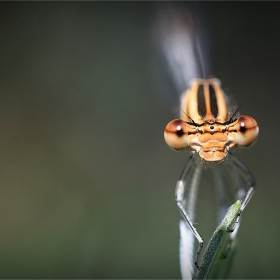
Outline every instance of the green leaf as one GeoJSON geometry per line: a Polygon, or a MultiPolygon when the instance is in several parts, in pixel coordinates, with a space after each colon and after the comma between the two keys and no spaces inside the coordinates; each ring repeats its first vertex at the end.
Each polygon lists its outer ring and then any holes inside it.
{"type": "Polygon", "coordinates": [[[236,240],[230,241],[229,238],[231,233],[227,230],[232,228],[237,218],[241,205],[241,201],[237,200],[229,209],[225,217],[219,226],[218,226],[209,242],[205,251],[202,257],[201,264],[201,269],[197,271],[194,279],[222,279],[226,278],[229,272],[233,262],[236,251],[237,246],[236,240]]]}

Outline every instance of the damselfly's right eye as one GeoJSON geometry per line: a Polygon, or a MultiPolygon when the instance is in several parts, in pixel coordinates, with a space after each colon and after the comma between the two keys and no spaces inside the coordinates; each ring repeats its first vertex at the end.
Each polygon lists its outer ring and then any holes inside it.
{"type": "Polygon", "coordinates": [[[179,150],[186,149],[188,146],[188,133],[189,131],[188,126],[185,121],[184,121],[180,119],[175,119],[171,121],[170,121],[165,128],[164,133],[164,137],[166,142],[170,147],[171,148],[175,150],[179,150]]]}

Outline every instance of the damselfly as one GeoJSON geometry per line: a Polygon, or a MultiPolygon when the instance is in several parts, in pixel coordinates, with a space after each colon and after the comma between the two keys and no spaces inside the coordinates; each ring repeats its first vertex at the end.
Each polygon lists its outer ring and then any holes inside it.
{"type": "MultiPolygon", "coordinates": [[[[179,119],[175,119],[168,123],[164,131],[164,137],[167,144],[174,150],[189,150],[191,155],[176,185],[175,198],[183,219],[180,223],[181,241],[181,269],[183,278],[188,278],[192,270],[193,262],[198,269],[198,259],[204,243],[203,239],[194,225],[196,201],[198,197],[198,189],[205,172],[204,164],[211,165],[211,171],[217,192],[218,210],[218,222],[223,218],[229,206],[237,199],[242,201],[240,213],[244,210],[254,192],[255,184],[253,176],[241,161],[230,152],[232,148],[247,148],[254,144],[258,136],[259,130],[257,122],[251,117],[246,115],[239,116],[238,111],[228,109],[228,102],[218,79],[210,78],[212,74],[204,51],[207,46],[207,41],[201,34],[206,29],[197,28],[195,15],[183,6],[168,6],[161,10],[157,19],[156,29],[158,33],[158,38],[177,87],[184,92],[181,96],[181,115],[179,119]],[[193,235],[199,241],[199,247],[194,259],[192,255],[193,235]],[[229,187],[233,191],[234,201],[228,199],[229,187]]],[[[239,223],[230,235],[231,240],[235,238],[239,225],[239,223]]]]}

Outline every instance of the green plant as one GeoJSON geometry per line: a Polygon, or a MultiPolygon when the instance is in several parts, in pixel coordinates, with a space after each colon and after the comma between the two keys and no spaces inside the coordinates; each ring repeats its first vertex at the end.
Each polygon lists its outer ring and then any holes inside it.
{"type": "Polygon", "coordinates": [[[231,232],[230,231],[233,227],[240,212],[241,202],[240,200],[237,200],[228,210],[227,214],[220,224],[216,229],[212,236],[202,257],[201,264],[201,269],[196,272],[194,279],[223,279],[227,277],[232,266],[233,261],[236,251],[236,239],[231,240],[230,237],[231,232]]]}

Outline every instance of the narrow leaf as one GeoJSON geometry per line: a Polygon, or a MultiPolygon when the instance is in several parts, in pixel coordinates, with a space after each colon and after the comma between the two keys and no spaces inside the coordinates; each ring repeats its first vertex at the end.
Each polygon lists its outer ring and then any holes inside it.
{"type": "Polygon", "coordinates": [[[234,257],[236,250],[236,241],[234,240],[230,243],[230,232],[227,230],[232,228],[235,222],[239,212],[241,205],[241,201],[237,200],[229,209],[225,217],[219,226],[218,226],[209,242],[205,251],[202,258],[201,265],[201,269],[196,272],[195,279],[220,278],[225,278],[231,268],[234,257]]]}

